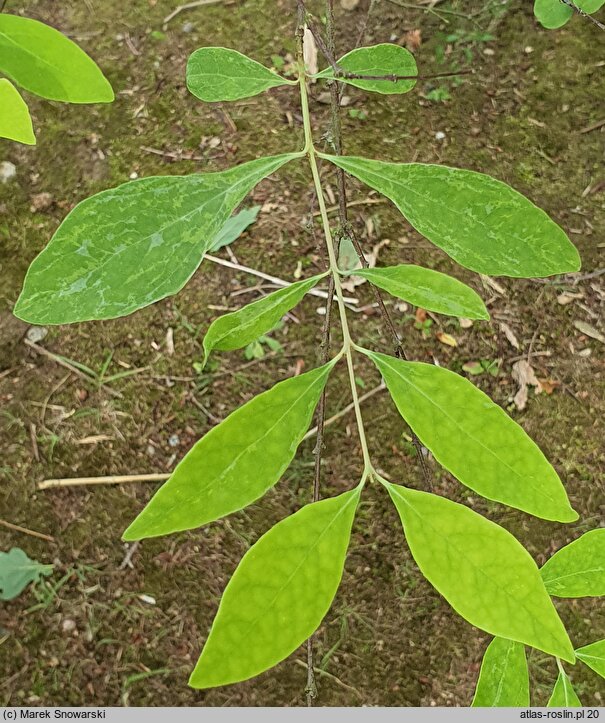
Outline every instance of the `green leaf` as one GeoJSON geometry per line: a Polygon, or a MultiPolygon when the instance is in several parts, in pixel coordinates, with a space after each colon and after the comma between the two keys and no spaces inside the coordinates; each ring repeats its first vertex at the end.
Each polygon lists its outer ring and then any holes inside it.
{"type": "Polygon", "coordinates": [[[36,145],[36,139],[33,131],[32,122],[27,105],[11,82],[1,77],[0,82],[0,137],[16,141],[25,144],[32,145],[36,145]]]}
{"type": "Polygon", "coordinates": [[[502,638],[497,637],[492,640],[484,655],[477,686],[472,704],[473,707],[528,707],[530,703],[529,678],[527,663],[524,646],[520,643],[502,638]]]}
{"type": "Polygon", "coordinates": [[[281,521],[265,534],[244,556],[224,592],[217,615],[200,658],[188,683],[195,688],[208,688],[246,680],[272,667],[297,649],[317,628],[329,609],[341,579],[353,521],[360,493],[358,488],[336,497],[307,505],[293,515],[281,521]]]}
{"type": "Polygon", "coordinates": [[[467,486],[485,497],[511,506],[545,519],[566,522],[575,520],[579,517],[571,507],[560,479],[540,450],[519,425],[468,380],[448,370],[429,364],[402,361],[389,356],[364,350],[380,371],[400,413],[425,446],[432,452],[436,460],[467,486]]]}
{"type": "Polygon", "coordinates": [[[190,56],[188,61],[186,75],[188,89],[196,97],[206,102],[231,101],[256,95],[272,87],[295,84],[295,82],[283,78],[257,62],[235,50],[218,47],[200,48],[190,56]]]}
{"type": "Polygon", "coordinates": [[[353,157],[330,156],[319,154],[392,200],[411,225],[460,264],[479,273],[517,277],[540,277],[579,270],[580,259],[577,251],[561,228],[525,197],[507,185],[484,174],[444,166],[414,163],[398,164],[353,157]]]}
{"type": "Polygon", "coordinates": [[[123,539],[131,541],[198,527],[243,508],[258,499],[279,480],[291,462],[309,426],[317,403],[336,360],[296,377],[284,380],[240,407],[198,441],[176,468],[173,474],[124,533],[123,539]]]}
{"type": "Polygon", "coordinates": [[[414,265],[400,265],[391,267],[361,269],[351,274],[363,277],[394,296],[424,309],[442,314],[473,319],[490,319],[489,314],[480,296],[468,286],[454,278],[442,273],[414,265]]]}
{"type": "Polygon", "coordinates": [[[578,658],[594,671],[602,677],[605,678],[605,639],[604,639],[575,650],[577,658],[578,658]]]}
{"type": "Polygon", "coordinates": [[[13,600],[32,582],[36,582],[43,576],[51,574],[54,565],[45,565],[30,559],[24,551],[18,548],[12,548],[8,553],[0,552],[0,600],[13,600]]]}
{"type": "Polygon", "coordinates": [[[252,207],[244,209],[229,218],[223,226],[215,238],[214,242],[209,250],[215,252],[232,243],[256,220],[261,207],[259,206],[252,206],[252,207]]]}
{"type": "Polygon", "coordinates": [[[509,532],[466,507],[432,494],[411,490],[384,482],[400,515],[411,552],[422,573],[460,615],[473,625],[494,635],[524,643],[571,662],[575,661],[572,645],[541,579],[537,566],[529,554],[509,532]]]}
{"type": "Polygon", "coordinates": [[[286,313],[297,305],[308,291],[312,289],[325,274],[321,274],[292,284],[261,299],[245,306],[237,311],[219,317],[211,324],[203,340],[204,356],[204,365],[213,350],[227,351],[241,348],[254,341],[274,327],[286,313]]]}
{"type": "MultiPolygon", "coordinates": [[[[552,29],[562,28],[574,14],[573,8],[565,4],[559,0],[535,0],[534,7],[534,12],[537,19],[545,28],[552,29]]],[[[586,13],[591,14],[597,11],[605,4],[605,0],[575,0],[575,4],[586,13]]]]}
{"type": "Polygon", "coordinates": [[[46,248],[33,262],[28,271],[22,292],[13,311],[22,320],[41,325],[58,324],[123,316],[179,291],[193,274],[234,209],[257,183],[298,155],[285,154],[254,160],[221,172],[183,176],[163,176],[136,180],[102,192],[78,204],[65,219],[46,248]]]}
{"type": "Polygon", "coordinates": [[[565,672],[560,671],[551,696],[546,707],[582,707],[582,704],[574,690],[570,680],[565,672]]]}
{"type": "MultiPolygon", "coordinates": [[[[404,76],[413,76],[418,74],[416,62],[413,55],[406,49],[395,44],[386,43],[367,47],[357,48],[348,53],[336,62],[342,70],[359,75],[383,76],[387,75],[404,76]]],[[[383,94],[401,94],[409,92],[416,84],[416,80],[367,80],[339,77],[340,81],[364,90],[376,92],[383,94]]],[[[324,78],[334,78],[334,70],[330,67],[313,77],[324,78]]]]}
{"type": "Polygon", "coordinates": [[[556,552],[545,564],[541,570],[542,577],[549,593],[554,596],[568,598],[591,597],[597,597],[605,595],[605,528],[600,528],[588,532],[556,552]]]}
{"type": "Polygon", "coordinates": [[[338,248],[338,268],[344,272],[349,272],[361,267],[361,262],[359,256],[351,238],[348,236],[341,236],[338,248]]]}
{"type": "Polygon", "coordinates": [[[27,91],[47,99],[75,103],[100,103],[114,101],[114,93],[109,83],[93,60],[73,42],[53,28],[35,20],[8,14],[0,14],[0,67],[2,72],[27,91]]]}

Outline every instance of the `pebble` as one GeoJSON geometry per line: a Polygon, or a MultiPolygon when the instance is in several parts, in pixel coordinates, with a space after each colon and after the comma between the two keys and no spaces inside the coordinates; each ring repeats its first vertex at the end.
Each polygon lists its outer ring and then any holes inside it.
{"type": "Polygon", "coordinates": [[[37,343],[42,340],[47,336],[48,332],[48,328],[39,326],[31,326],[26,333],[26,337],[30,342],[37,343]]]}
{"type": "Polygon", "coordinates": [[[4,161],[0,163],[0,183],[6,183],[10,180],[16,176],[16,166],[12,163],[8,161],[4,161]]]}

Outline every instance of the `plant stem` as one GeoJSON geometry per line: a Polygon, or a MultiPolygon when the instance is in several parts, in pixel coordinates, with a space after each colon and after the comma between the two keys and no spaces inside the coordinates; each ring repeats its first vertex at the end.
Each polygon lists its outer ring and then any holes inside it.
{"type": "Polygon", "coordinates": [[[343,336],[343,349],[346,360],[356,419],[364,463],[364,472],[369,472],[372,468],[361,411],[355,378],[354,366],[352,356],[352,344],[334,246],[317,163],[317,154],[313,144],[304,63],[299,59],[299,79],[305,141],[305,151],[308,157],[318,202],[329,260],[330,271],[333,277],[343,336]]]}

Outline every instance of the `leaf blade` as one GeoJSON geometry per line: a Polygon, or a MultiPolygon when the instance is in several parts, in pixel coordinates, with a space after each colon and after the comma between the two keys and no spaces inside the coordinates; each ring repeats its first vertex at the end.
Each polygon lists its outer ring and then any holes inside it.
{"type": "Polygon", "coordinates": [[[0,77],[0,137],[5,138],[28,145],[36,145],[36,140],[28,107],[12,83],[6,79],[0,77]]]}
{"type": "Polygon", "coordinates": [[[456,279],[445,274],[418,266],[408,264],[390,267],[370,268],[351,271],[350,275],[361,276],[396,297],[409,302],[418,307],[441,314],[472,319],[490,319],[489,314],[481,298],[473,289],[456,279]]]}
{"type": "Polygon", "coordinates": [[[389,163],[356,157],[320,155],[389,198],[416,229],[460,264],[476,272],[493,276],[540,277],[578,270],[580,266],[579,254],[562,229],[534,204],[511,187],[489,176],[477,172],[437,165],[413,163],[405,164],[389,163]]]}
{"type": "Polygon", "coordinates": [[[54,566],[42,564],[30,559],[24,551],[19,548],[12,548],[8,553],[0,552],[0,600],[8,601],[15,598],[32,582],[37,582],[43,576],[51,574],[54,566]]]}
{"type": "Polygon", "coordinates": [[[206,688],[233,683],[255,676],[287,657],[315,631],[329,609],[341,579],[353,521],[360,491],[355,489],[334,498],[330,498],[308,505],[276,525],[263,536],[244,556],[226,589],[207,641],[189,682],[194,688],[206,688]]]}
{"type": "Polygon", "coordinates": [[[235,241],[249,226],[255,222],[261,207],[259,206],[252,206],[252,207],[244,209],[229,218],[218,233],[210,249],[212,252],[216,252],[225,246],[229,245],[235,241]]]}
{"type": "Polygon", "coordinates": [[[259,498],[278,481],[291,462],[310,424],[314,410],[336,360],[302,375],[284,380],[240,407],[198,441],[179,464],[170,478],[157,492],[144,509],[124,532],[123,539],[131,541],[199,527],[245,507],[259,498]]]}
{"type": "Polygon", "coordinates": [[[546,707],[583,707],[573,687],[569,678],[565,672],[560,671],[551,696],[546,707]]]}
{"type": "Polygon", "coordinates": [[[24,89],[46,99],[74,103],[105,103],[114,101],[114,94],[110,84],[94,61],[72,41],[57,30],[36,20],[3,13],[0,17],[0,66],[5,74],[24,89]]]}
{"type": "MultiPolygon", "coordinates": [[[[567,23],[574,13],[573,8],[563,3],[559,0],[535,0],[534,7],[534,13],[539,22],[547,29],[558,29],[567,23]]],[[[605,4],[605,0],[574,0],[577,7],[590,15],[600,9],[605,4]]]]}
{"type": "Polygon", "coordinates": [[[25,321],[45,325],[113,318],[126,315],[179,291],[194,273],[220,230],[235,208],[258,182],[298,156],[293,153],[249,161],[226,171],[186,176],[160,176],[133,181],[95,195],[77,205],[64,220],[46,248],[34,259],[27,273],[14,313],[25,321]]]}
{"type": "MultiPolygon", "coordinates": [[[[348,72],[360,75],[383,76],[389,75],[402,76],[412,76],[417,75],[418,71],[414,56],[404,47],[389,43],[385,43],[372,46],[357,48],[346,54],[337,61],[338,66],[348,72]]],[[[338,81],[369,91],[377,92],[383,94],[401,94],[409,92],[416,84],[416,80],[368,80],[339,77],[338,81]]],[[[330,67],[316,74],[316,78],[334,78],[334,70],[330,67]]]]}
{"type": "Polygon", "coordinates": [[[188,89],[196,97],[205,102],[232,101],[256,95],[272,87],[292,84],[292,81],[283,78],[256,61],[232,49],[217,47],[200,48],[190,56],[187,64],[186,79],[188,89]]]}
{"type": "Polygon", "coordinates": [[[545,564],[540,570],[547,589],[551,595],[558,597],[576,598],[583,597],[597,597],[605,595],[605,528],[600,528],[588,532],[556,552],[545,564]]]}
{"type": "Polygon", "coordinates": [[[509,532],[466,507],[439,496],[404,488],[383,481],[399,513],[410,550],[423,575],[461,616],[473,625],[495,635],[529,645],[572,662],[575,658],[570,640],[546,591],[535,563],[529,554],[509,532]]]}
{"type": "Polygon", "coordinates": [[[596,673],[605,679],[605,639],[604,639],[582,647],[576,650],[576,656],[596,673]]]}
{"type": "Polygon", "coordinates": [[[569,522],[578,517],[570,505],[564,488],[556,472],[533,441],[504,411],[468,380],[446,369],[418,362],[407,362],[364,350],[380,371],[400,413],[426,447],[431,450],[437,461],[447,469],[462,483],[485,497],[517,508],[544,519],[569,522]]]}
{"type": "Polygon", "coordinates": [[[321,274],[310,278],[293,283],[289,286],[272,293],[234,312],[221,316],[212,322],[203,340],[204,358],[204,365],[213,350],[228,351],[241,348],[273,329],[283,316],[300,302],[307,292],[311,290],[326,274],[321,274]]]}
{"type": "Polygon", "coordinates": [[[528,707],[530,703],[529,676],[526,656],[524,647],[521,643],[503,638],[495,637],[490,643],[484,655],[476,689],[472,703],[472,707],[528,707]]]}

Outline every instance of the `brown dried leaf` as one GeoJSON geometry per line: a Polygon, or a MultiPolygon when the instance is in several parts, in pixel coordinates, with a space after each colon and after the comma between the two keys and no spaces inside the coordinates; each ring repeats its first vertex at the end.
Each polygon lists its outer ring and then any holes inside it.
{"type": "Polygon", "coordinates": [[[605,344],[605,335],[604,335],[596,329],[590,325],[582,321],[573,321],[574,327],[582,333],[604,344],[605,344]]]}
{"type": "Polygon", "coordinates": [[[519,351],[520,347],[518,340],[509,325],[503,322],[500,323],[500,328],[513,348],[519,351]]]}
{"type": "Polygon", "coordinates": [[[531,386],[535,387],[535,393],[538,394],[543,390],[540,382],[537,378],[533,369],[527,360],[523,359],[515,363],[512,368],[512,377],[518,383],[519,388],[513,400],[517,408],[521,410],[525,409],[528,398],[528,387],[531,386]]]}

